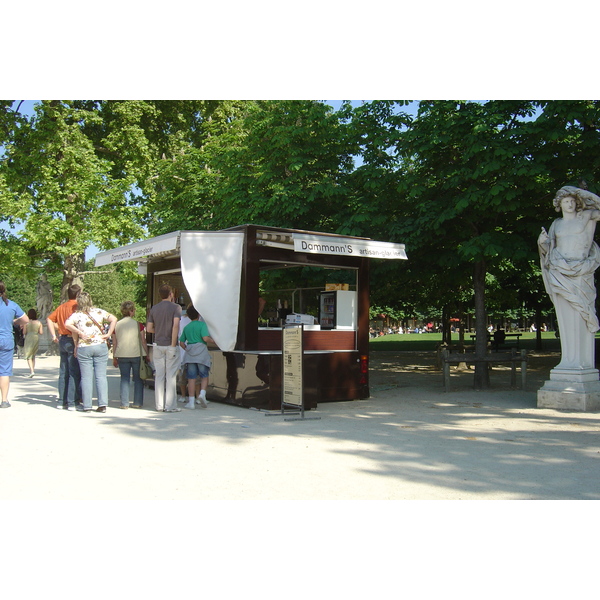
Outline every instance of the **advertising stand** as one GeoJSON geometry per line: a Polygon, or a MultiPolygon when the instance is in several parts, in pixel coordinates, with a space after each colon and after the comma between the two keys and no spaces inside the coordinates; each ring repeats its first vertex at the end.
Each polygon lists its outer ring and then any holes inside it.
{"type": "Polygon", "coordinates": [[[266,416],[290,414],[300,414],[299,418],[283,419],[287,421],[294,421],[311,419],[320,421],[320,417],[305,417],[304,398],[304,392],[303,363],[304,359],[303,338],[304,326],[300,324],[287,324],[282,329],[282,386],[281,413],[267,413],[266,416]],[[286,407],[300,410],[295,412],[286,411],[286,407]]]}
{"type": "MultiPolygon", "coordinates": [[[[123,261],[137,261],[139,272],[147,276],[147,309],[159,301],[158,288],[167,283],[174,289],[176,301],[185,309],[191,302],[206,322],[215,346],[209,347],[212,363],[207,393],[208,399],[246,407],[276,411],[281,409],[284,384],[284,334],[290,321],[304,325],[295,333],[301,337],[303,381],[301,410],[315,409],[318,402],[369,398],[368,364],[369,344],[369,264],[371,259],[407,259],[403,245],[355,237],[254,225],[243,225],[220,231],[177,231],[98,254],[95,262],[97,267],[123,261]],[[337,302],[336,323],[320,323],[320,293],[334,285],[346,292],[351,309],[344,310],[341,302],[337,302]]],[[[345,294],[336,294],[339,301],[345,294]]]]}

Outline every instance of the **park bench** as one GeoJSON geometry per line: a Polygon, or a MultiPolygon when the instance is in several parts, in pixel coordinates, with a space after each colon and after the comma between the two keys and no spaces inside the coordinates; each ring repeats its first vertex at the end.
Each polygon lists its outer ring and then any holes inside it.
{"type": "MultiPolygon", "coordinates": [[[[497,352],[501,347],[505,347],[509,345],[510,341],[505,338],[516,338],[516,349],[519,350],[520,346],[519,340],[523,333],[503,333],[502,339],[495,336],[493,338],[491,334],[487,335],[488,342],[490,342],[493,349],[497,352]]],[[[476,339],[476,334],[469,335],[474,342],[476,339]]]]}
{"type": "Polygon", "coordinates": [[[475,364],[481,362],[488,364],[491,370],[494,363],[511,363],[511,388],[517,388],[517,382],[516,369],[520,362],[521,376],[521,389],[525,389],[526,384],[527,356],[526,350],[521,350],[519,354],[514,347],[510,353],[500,353],[486,354],[484,357],[476,358],[474,353],[451,353],[446,349],[442,349],[441,354],[444,388],[446,392],[450,391],[450,366],[453,364],[457,365],[461,363],[470,364],[475,364]]]}

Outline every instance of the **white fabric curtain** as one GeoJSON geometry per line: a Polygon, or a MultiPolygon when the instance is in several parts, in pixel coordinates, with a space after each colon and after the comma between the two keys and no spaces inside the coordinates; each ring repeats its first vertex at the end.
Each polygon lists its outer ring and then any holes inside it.
{"type": "Polygon", "coordinates": [[[222,352],[234,350],[237,337],[244,233],[240,232],[191,232],[181,231],[180,243],[182,276],[192,303],[207,323],[210,334],[222,352]]]}

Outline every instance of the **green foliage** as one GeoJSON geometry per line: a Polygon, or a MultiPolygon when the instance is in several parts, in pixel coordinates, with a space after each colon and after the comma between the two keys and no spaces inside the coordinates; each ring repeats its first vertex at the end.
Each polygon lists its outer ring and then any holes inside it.
{"type": "MultiPolygon", "coordinates": [[[[526,306],[545,311],[549,305],[540,280],[535,240],[541,226],[547,227],[554,216],[551,200],[557,188],[583,180],[598,193],[600,103],[596,101],[422,101],[415,115],[408,114],[407,101],[371,101],[358,106],[345,102],[337,112],[319,101],[83,101],[42,101],[31,118],[14,111],[12,101],[0,101],[0,219],[23,228],[18,232],[1,231],[0,270],[22,281],[23,299],[42,271],[69,281],[77,275],[81,254],[90,242],[103,249],[179,229],[218,229],[248,223],[322,231],[406,243],[409,261],[371,261],[372,304],[380,311],[399,316],[430,315],[471,306],[484,296],[489,311],[514,311],[526,306]]],[[[87,274],[83,282],[113,311],[125,297],[143,299],[144,289],[121,289],[111,275],[87,274]],[[118,298],[106,296],[101,280],[117,290],[118,298]]],[[[263,283],[271,289],[294,284],[287,275],[271,275],[263,283]]],[[[316,279],[308,271],[300,276],[307,285],[316,279]]]]}
{"type": "MultiPolygon", "coordinates": [[[[441,333],[424,333],[422,334],[391,334],[369,339],[369,351],[396,351],[429,352],[433,355],[443,340],[441,333]]],[[[542,340],[542,348],[546,351],[560,351],[560,341],[555,336],[555,332],[545,332],[541,334],[542,340]]],[[[530,351],[537,348],[536,334],[525,332],[519,340],[519,344],[520,348],[530,351]]],[[[452,344],[458,344],[460,340],[460,336],[454,333],[450,336],[452,344]]]]}
{"type": "Polygon", "coordinates": [[[139,239],[145,235],[144,227],[149,222],[154,183],[162,157],[175,155],[195,137],[198,109],[208,103],[189,101],[53,101],[36,103],[34,116],[26,117],[13,110],[11,102],[0,102],[0,142],[4,142],[4,152],[0,164],[0,217],[21,228],[13,238],[10,252],[0,251],[0,268],[12,269],[45,268],[46,272],[64,271],[63,289],[77,277],[84,251],[91,244],[107,249],[139,239]]]}
{"type": "Polygon", "coordinates": [[[218,124],[216,117],[204,125],[207,133],[201,145],[185,150],[169,164],[161,165],[154,212],[158,221],[151,226],[152,233],[183,228],[221,229],[246,223],[331,231],[335,230],[344,192],[340,182],[340,173],[350,169],[351,161],[345,142],[344,127],[337,116],[323,103],[309,101],[262,101],[233,104],[222,103],[218,124]]]}
{"type": "Polygon", "coordinates": [[[145,282],[145,277],[137,274],[137,267],[135,263],[126,262],[94,269],[93,262],[89,261],[86,265],[90,272],[84,275],[83,282],[85,291],[91,295],[95,306],[102,308],[113,314],[120,320],[121,316],[120,304],[125,301],[132,301],[136,303],[136,318],[143,322],[146,318],[146,305],[144,297],[140,297],[139,290],[139,282],[145,282]]]}
{"type": "MultiPolygon", "coordinates": [[[[0,274],[0,279],[6,284],[8,297],[15,302],[26,312],[32,308],[37,309],[37,284],[40,277],[41,273],[32,271],[26,273],[16,274],[9,271],[5,271],[0,274]]],[[[48,275],[48,281],[53,292],[53,307],[55,308],[60,302],[60,292],[62,275],[58,273],[48,275]]]]}

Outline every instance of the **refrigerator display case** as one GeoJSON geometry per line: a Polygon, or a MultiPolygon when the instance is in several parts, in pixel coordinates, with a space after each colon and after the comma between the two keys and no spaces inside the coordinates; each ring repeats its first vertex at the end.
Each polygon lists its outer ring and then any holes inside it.
{"type": "Polygon", "coordinates": [[[330,330],[334,329],[349,330],[353,330],[357,329],[357,294],[353,291],[325,291],[320,293],[320,317],[319,322],[322,330],[330,330]]]}

